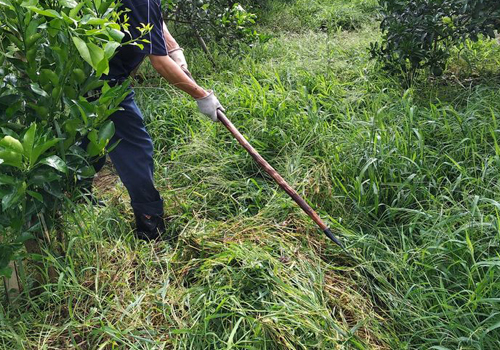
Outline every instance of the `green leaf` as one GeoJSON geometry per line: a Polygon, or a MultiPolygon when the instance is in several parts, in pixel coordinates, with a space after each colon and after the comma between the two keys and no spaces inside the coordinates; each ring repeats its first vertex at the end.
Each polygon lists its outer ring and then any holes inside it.
{"type": "Polygon", "coordinates": [[[57,11],[49,9],[50,10],[43,10],[35,6],[23,6],[26,8],[34,12],[44,16],[55,18],[62,18],[62,17],[57,11]]]}
{"type": "MultiPolygon", "coordinates": [[[[1,267],[0,265],[0,277],[5,277],[9,279],[12,275],[12,271],[13,271],[11,267],[7,266],[1,267]]],[[[0,4],[2,3],[0,0],[0,4]]]]}
{"type": "Polygon", "coordinates": [[[30,6],[34,6],[38,5],[39,0],[24,0],[21,4],[21,6],[26,7],[30,6]]]}
{"type": "Polygon", "coordinates": [[[110,37],[116,41],[119,42],[121,42],[125,35],[124,33],[119,30],[112,28],[108,28],[108,32],[110,37]]]}
{"type": "Polygon", "coordinates": [[[89,178],[93,177],[96,173],[95,168],[92,166],[87,166],[80,169],[79,168],[78,175],[81,177],[85,178],[89,178]]]}
{"type": "MultiPolygon", "coordinates": [[[[63,19],[66,24],[73,26],[73,25],[76,26],[78,25],[78,20],[73,18],[69,16],[64,12],[61,13],[63,19]]],[[[78,7],[74,9],[72,10],[74,10],[78,8],[78,7]]]]}
{"type": "Polygon", "coordinates": [[[62,191],[60,182],[50,182],[52,183],[44,184],[43,189],[51,195],[57,198],[61,198],[64,196],[62,191]]]}
{"type": "Polygon", "coordinates": [[[102,69],[103,67],[99,65],[105,58],[105,54],[103,49],[100,47],[92,43],[88,43],[87,46],[89,50],[91,58],[92,63],[92,67],[97,71],[97,75],[100,75],[106,69],[102,69]]]}
{"type": "Polygon", "coordinates": [[[37,94],[43,97],[48,97],[48,95],[37,83],[34,83],[30,84],[32,90],[37,94]]]}
{"type": "Polygon", "coordinates": [[[52,30],[53,29],[60,30],[64,24],[64,21],[60,19],[54,19],[49,22],[49,25],[52,30]]]}
{"type": "Polygon", "coordinates": [[[80,11],[85,4],[82,0],[79,4],[69,12],[69,17],[73,19],[77,19],[78,12],[80,11]]]}
{"type": "Polygon", "coordinates": [[[5,0],[0,0],[0,5],[10,7],[12,7],[11,3],[9,2],[11,1],[5,0]]]}
{"type": "Polygon", "coordinates": [[[103,18],[91,17],[86,17],[84,21],[83,19],[81,22],[82,24],[86,24],[94,26],[99,25],[99,26],[103,26],[108,22],[107,20],[103,18]]]}
{"type": "Polygon", "coordinates": [[[114,135],[115,131],[115,127],[113,121],[109,121],[100,128],[98,136],[99,144],[107,144],[109,141],[114,135]]]}
{"type": "Polygon", "coordinates": [[[467,231],[466,234],[466,242],[470,252],[471,256],[474,257],[474,246],[472,242],[468,233],[467,231]]]}
{"type": "Polygon", "coordinates": [[[31,163],[31,157],[33,149],[36,131],[36,124],[32,124],[28,130],[26,132],[23,138],[23,142],[24,154],[30,161],[31,163]]]}
{"type": "Polygon", "coordinates": [[[54,146],[63,139],[59,138],[55,139],[53,139],[46,142],[41,145],[36,146],[33,151],[32,156],[30,161],[32,165],[36,163],[40,156],[44,154],[47,150],[54,146]]]}
{"type": "Polygon", "coordinates": [[[12,188],[11,192],[2,198],[2,205],[3,211],[5,211],[13,206],[18,203],[22,196],[24,195],[25,191],[25,186],[24,184],[20,184],[17,186],[12,188]]]}
{"type": "Polygon", "coordinates": [[[4,147],[4,148],[13,152],[22,154],[24,151],[23,147],[20,141],[16,139],[11,136],[6,136],[1,140],[0,141],[0,147],[4,147]]]}
{"type": "Polygon", "coordinates": [[[48,184],[52,182],[60,179],[60,174],[48,169],[41,169],[34,172],[34,173],[28,181],[29,186],[30,185],[41,186],[48,184]]]}
{"type": "Polygon", "coordinates": [[[93,129],[87,136],[90,142],[87,147],[86,151],[90,157],[94,157],[100,154],[103,150],[105,146],[105,144],[101,144],[98,140],[98,135],[97,130],[93,129]]]}
{"type": "Polygon", "coordinates": [[[13,185],[17,182],[15,178],[7,175],[1,174],[0,175],[0,185],[13,185]]]}
{"type": "Polygon", "coordinates": [[[43,86],[44,85],[49,81],[55,86],[59,85],[59,78],[57,74],[53,71],[48,69],[42,69],[40,73],[40,77],[43,81],[41,82],[43,86]]]}
{"type": "Polygon", "coordinates": [[[483,334],[483,336],[499,328],[500,328],[500,322],[498,322],[488,328],[483,334]]]}
{"type": "Polygon", "coordinates": [[[67,173],[67,166],[65,162],[59,157],[55,155],[54,155],[40,161],[40,164],[44,164],[49,166],[63,173],[67,173]]]}
{"type": "Polygon", "coordinates": [[[59,0],[60,4],[67,8],[74,8],[79,4],[74,0],[59,0]]]}
{"type": "Polygon", "coordinates": [[[27,241],[35,238],[31,233],[27,232],[22,232],[14,241],[14,243],[21,244],[22,244],[27,241]]]}
{"type": "Polygon", "coordinates": [[[75,100],[72,100],[72,101],[80,113],[80,115],[84,123],[84,125],[87,125],[88,123],[87,111],[82,107],[81,103],[75,100]]]}
{"type": "Polygon", "coordinates": [[[108,42],[105,46],[104,52],[107,59],[111,59],[116,51],[117,48],[120,47],[120,43],[116,42],[108,42]]]}
{"type": "Polygon", "coordinates": [[[104,58],[97,66],[96,68],[96,72],[97,76],[99,76],[103,74],[108,74],[109,72],[109,63],[108,59],[104,58]]]}
{"type": "Polygon", "coordinates": [[[236,323],[232,330],[227,343],[227,350],[229,350],[233,348],[233,346],[234,338],[241,322],[245,319],[244,317],[240,317],[240,318],[236,323]]]}
{"type": "Polygon", "coordinates": [[[43,196],[39,193],[31,191],[28,190],[27,193],[28,194],[32,197],[39,201],[39,202],[43,203],[43,196]]]}
{"type": "Polygon", "coordinates": [[[5,165],[12,166],[16,167],[20,169],[22,168],[22,154],[15,152],[4,150],[5,151],[0,151],[0,164],[5,165]]]}
{"type": "Polygon", "coordinates": [[[105,55],[103,49],[95,44],[91,43],[88,43],[88,48],[89,48],[93,63],[96,65],[103,59],[104,59],[105,55]]]}
{"type": "Polygon", "coordinates": [[[108,153],[113,151],[120,143],[121,140],[118,140],[112,144],[107,146],[107,151],[108,153]]]}
{"type": "Polygon", "coordinates": [[[77,37],[72,37],[74,43],[81,56],[85,61],[91,65],[92,65],[92,58],[88,47],[87,46],[86,42],[81,39],[77,37]]]}
{"type": "Polygon", "coordinates": [[[37,38],[41,37],[41,33],[38,33],[39,32],[38,27],[39,26],[41,21],[39,20],[32,20],[29,24],[25,31],[26,42],[27,46],[31,46],[37,39],[33,38],[34,39],[30,39],[35,35],[38,34],[37,38]]]}

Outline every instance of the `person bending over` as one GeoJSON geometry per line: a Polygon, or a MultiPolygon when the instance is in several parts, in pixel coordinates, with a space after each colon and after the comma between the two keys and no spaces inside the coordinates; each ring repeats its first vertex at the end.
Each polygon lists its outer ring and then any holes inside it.
{"type": "MultiPolygon", "coordinates": [[[[127,79],[131,74],[142,62],[148,56],[152,65],[167,81],[196,99],[200,112],[217,122],[217,109],[224,110],[213,92],[205,90],[190,79],[186,74],[188,68],[182,50],[169,32],[163,20],[160,0],[122,0],[121,8],[128,17],[128,30],[130,34],[126,34],[125,41],[132,39],[146,39],[149,43],[140,42],[143,47],[136,45],[129,45],[121,46],[111,60],[109,74],[102,79],[109,81],[110,85],[121,83],[127,79]],[[144,24],[152,26],[152,30],[143,37],[138,29],[144,24]]],[[[121,180],[127,189],[131,199],[131,204],[136,220],[136,235],[142,239],[153,240],[159,238],[165,231],[163,204],[161,197],[154,184],[154,178],[153,145],[152,140],[145,127],[142,113],[137,106],[134,100],[133,89],[119,106],[123,109],[115,113],[109,118],[115,123],[115,134],[109,144],[114,144],[119,141],[116,147],[108,153],[121,180]]],[[[97,172],[104,166],[104,159],[100,159],[94,166],[97,172]]]]}

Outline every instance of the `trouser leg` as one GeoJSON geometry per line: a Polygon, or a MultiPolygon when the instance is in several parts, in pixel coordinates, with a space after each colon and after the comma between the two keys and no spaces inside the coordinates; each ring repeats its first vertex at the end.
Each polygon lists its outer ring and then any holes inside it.
{"type": "Polygon", "coordinates": [[[163,202],[159,194],[154,185],[154,177],[153,144],[150,136],[145,128],[142,114],[138,108],[133,98],[134,94],[132,93],[122,102],[121,106],[124,110],[114,113],[110,119],[114,122],[115,128],[115,133],[109,145],[118,144],[109,154],[121,180],[129,192],[132,207],[136,215],[163,216],[163,202]]]}

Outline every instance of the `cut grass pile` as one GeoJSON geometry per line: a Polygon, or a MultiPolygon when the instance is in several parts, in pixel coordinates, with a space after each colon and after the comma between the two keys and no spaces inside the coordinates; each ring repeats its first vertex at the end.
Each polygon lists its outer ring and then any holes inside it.
{"type": "MultiPolygon", "coordinates": [[[[128,222],[132,218],[122,186],[101,195],[111,204],[106,208],[79,206],[68,211],[65,227],[68,237],[65,257],[50,260],[60,273],[59,283],[48,285],[38,298],[22,298],[19,308],[3,308],[0,319],[0,349],[438,349],[500,349],[500,288],[499,229],[500,201],[500,152],[499,137],[500,93],[491,60],[498,60],[498,44],[471,45],[451,66],[451,71],[460,71],[467,61],[472,74],[487,66],[489,74],[469,80],[462,77],[419,82],[409,91],[377,69],[367,56],[368,43],[378,38],[377,26],[364,19],[355,31],[321,31],[314,19],[297,18],[307,2],[299,0],[290,5],[275,1],[270,8],[279,16],[292,16],[297,22],[266,24],[275,37],[236,61],[214,49],[219,66],[216,72],[197,49],[187,52],[192,71],[203,85],[214,87],[234,123],[282,175],[315,206],[347,244],[352,258],[327,241],[309,220],[259,168],[223,127],[196,115],[193,101],[152,78],[136,90],[156,146],[157,183],[162,193],[170,220],[169,233],[180,235],[176,245],[136,242],[128,222]]],[[[361,20],[373,5],[372,1],[357,1],[354,9],[361,20]]],[[[313,1],[310,7],[330,11],[331,2],[313,1]]],[[[351,9],[351,1],[341,5],[351,9]]]]}

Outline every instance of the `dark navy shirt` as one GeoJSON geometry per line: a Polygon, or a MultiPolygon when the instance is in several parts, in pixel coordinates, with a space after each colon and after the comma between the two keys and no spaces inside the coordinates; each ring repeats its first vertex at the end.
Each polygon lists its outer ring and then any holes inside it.
{"type": "Polygon", "coordinates": [[[122,0],[122,5],[121,10],[127,9],[130,10],[121,15],[122,21],[126,15],[128,18],[128,30],[130,34],[126,34],[122,41],[125,42],[131,39],[146,39],[150,43],[146,43],[139,40],[138,44],[144,45],[142,49],[136,45],[127,45],[119,47],[117,52],[110,62],[110,70],[108,76],[104,79],[126,79],[131,73],[141,62],[148,55],[166,56],[168,53],[163,33],[163,19],[161,7],[161,0],[122,0]],[[153,27],[152,31],[141,37],[140,31],[136,28],[142,27],[142,24],[149,24],[153,27]]]}

